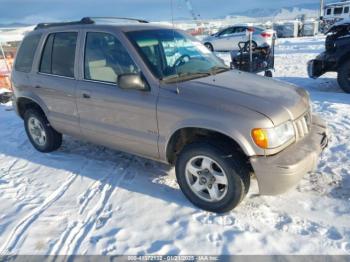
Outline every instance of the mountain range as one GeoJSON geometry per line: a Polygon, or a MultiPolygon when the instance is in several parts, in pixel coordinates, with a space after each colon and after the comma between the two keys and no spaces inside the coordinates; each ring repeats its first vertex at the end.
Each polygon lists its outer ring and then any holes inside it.
{"type": "Polygon", "coordinates": [[[305,15],[308,17],[317,17],[319,13],[319,4],[315,3],[308,3],[306,4],[301,4],[289,7],[281,8],[260,8],[250,9],[245,11],[239,12],[235,12],[228,14],[225,18],[241,16],[242,17],[258,18],[265,17],[272,17],[276,19],[294,19],[301,15],[305,15]]]}

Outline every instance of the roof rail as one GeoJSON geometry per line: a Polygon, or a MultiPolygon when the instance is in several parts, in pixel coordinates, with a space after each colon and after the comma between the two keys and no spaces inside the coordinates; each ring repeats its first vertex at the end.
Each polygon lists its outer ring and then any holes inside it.
{"type": "Polygon", "coordinates": [[[80,20],[81,21],[63,22],[45,23],[40,23],[33,29],[35,30],[39,29],[43,29],[53,27],[63,26],[70,25],[75,25],[88,24],[92,24],[95,22],[87,17],[80,20]]]}
{"type": "Polygon", "coordinates": [[[142,23],[149,23],[148,21],[140,19],[129,18],[121,17],[85,17],[78,21],[64,22],[44,23],[40,23],[33,29],[35,30],[39,29],[43,29],[52,27],[56,27],[70,25],[78,25],[89,24],[93,24],[97,21],[95,20],[124,20],[137,22],[142,23]]]}
{"type": "Polygon", "coordinates": [[[85,17],[81,20],[86,20],[84,19],[91,21],[96,22],[96,20],[121,20],[132,21],[142,23],[149,23],[149,21],[141,19],[130,18],[124,17],[85,17]]]}

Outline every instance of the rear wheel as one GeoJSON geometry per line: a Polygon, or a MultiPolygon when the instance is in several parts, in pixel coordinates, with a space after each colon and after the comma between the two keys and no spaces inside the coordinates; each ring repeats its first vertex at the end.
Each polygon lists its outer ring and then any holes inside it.
{"type": "Polygon", "coordinates": [[[340,67],[338,71],[338,78],[337,78],[339,86],[347,93],[350,93],[350,61],[349,61],[347,62],[346,62],[342,65],[340,67]]]}
{"type": "Polygon", "coordinates": [[[205,210],[213,212],[221,213],[229,211],[236,207],[242,200],[248,191],[250,182],[250,173],[242,159],[238,154],[226,154],[222,149],[207,143],[198,142],[189,145],[185,147],[179,156],[176,163],[176,176],[181,189],[188,199],[195,205],[205,210]]]}
{"type": "Polygon", "coordinates": [[[267,70],[266,72],[265,70],[264,76],[267,77],[271,77],[269,78],[273,77],[273,74],[271,70],[267,70]]]}
{"type": "Polygon", "coordinates": [[[62,135],[52,128],[48,121],[43,113],[38,110],[30,109],[25,112],[24,117],[24,123],[26,132],[29,139],[31,143],[38,151],[43,152],[51,152],[57,150],[61,146],[62,142],[62,135]]]}

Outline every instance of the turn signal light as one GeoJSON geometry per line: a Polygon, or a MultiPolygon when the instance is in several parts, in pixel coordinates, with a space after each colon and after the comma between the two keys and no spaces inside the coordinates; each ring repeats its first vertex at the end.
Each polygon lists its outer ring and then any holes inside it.
{"type": "Polygon", "coordinates": [[[252,137],[256,145],[264,149],[267,149],[268,147],[268,136],[266,130],[265,130],[258,128],[252,130],[252,137]]]}

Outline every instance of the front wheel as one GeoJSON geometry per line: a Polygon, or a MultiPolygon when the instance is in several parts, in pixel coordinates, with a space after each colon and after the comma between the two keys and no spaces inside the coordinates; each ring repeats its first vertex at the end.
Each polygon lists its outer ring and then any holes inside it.
{"type": "Polygon", "coordinates": [[[342,65],[340,67],[338,71],[338,78],[337,78],[339,86],[347,93],[350,93],[350,61],[349,61],[347,62],[346,62],[342,65]]]}
{"type": "Polygon", "coordinates": [[[239,154],[225,154],[224,151],[213,145],[205,143],[195,143],[187,146],[183,149],[176,162],[176,176],[181,189],[187,198],[195,205],[205,210],[213,212],[221,213],[229,211],[236,207],[242,200],[248,191],[250,182],[250,174],[239,154]]]}
{"type": "Polygon", "coordinates": [[[204,44],[207,48],[207,49],[211,51],[212,53],[214,50],[213,45],[210,43],[206,43],[204,44]]]}

